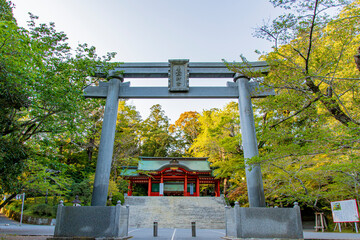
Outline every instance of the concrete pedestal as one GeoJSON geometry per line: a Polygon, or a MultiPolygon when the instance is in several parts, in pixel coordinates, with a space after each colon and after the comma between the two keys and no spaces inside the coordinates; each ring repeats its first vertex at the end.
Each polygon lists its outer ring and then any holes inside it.
{"type": "Polygon", "coordinates": [[[241,208],[237,205],[233,208],[227,206],[225,210],[226,218],[226,233],[227,239],[270,239],[303,239],[303,231],[300,212],[300,209],[297,205],[293,208],[241,208]]]}
{"type": "Polygon", "coordinates": [[[79,238],[84,239],[125,239],[129,238],[128,235],[129,208],[120,205],[109,207],[92,206],[76,207],[66,207],[60,205],[58,208],[56,225],[53,239],[75,239],[79,238]]]}

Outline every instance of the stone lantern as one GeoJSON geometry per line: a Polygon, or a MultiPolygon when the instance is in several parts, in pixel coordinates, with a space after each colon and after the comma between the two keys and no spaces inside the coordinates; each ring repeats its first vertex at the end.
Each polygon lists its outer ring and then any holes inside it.
{"type": "Polygon", "coordinates": [[[79,196],[77,195],[76,194],[75,199],[73,202],[72,200],[73,206],[81,206],[81,201],[79,200],[79,196]]]}

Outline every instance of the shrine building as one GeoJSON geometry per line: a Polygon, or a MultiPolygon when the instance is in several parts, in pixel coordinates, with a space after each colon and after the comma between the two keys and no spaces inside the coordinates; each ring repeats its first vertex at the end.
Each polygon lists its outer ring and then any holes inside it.
{"type": "Polygon", "coordinates": [[[208,161],[207,158],[191,158],[169,157],[141,157],[137,167],[125,167],[122,174],[129,182],[128,189],[128,196],[132,196],[132,193],[134,184],[147,184],[147,192],[148,196],[200,196],[200,184],[213,184],[215,191],[215,197],[220,197],[220,179],[216,179],[212,174],[212,170],[208,161]]]}

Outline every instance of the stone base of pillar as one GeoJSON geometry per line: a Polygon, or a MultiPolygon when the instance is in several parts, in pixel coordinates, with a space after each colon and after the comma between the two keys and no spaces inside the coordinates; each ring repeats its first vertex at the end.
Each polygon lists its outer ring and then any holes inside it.
{"type": "Polygon", "coordinates": [[[226,239],[303,239],[303,231],[299,206],[295,205],[295,208],[241,208],[237,205],[233,208],[227,206],[225,209],[226,221],[226,239]]]}
{"type": "Polygon", "coordinates": [[[83,239],[128,239],[129,208],[119,205],[115,206],[109,206],[105,207],[97,206],[83,206],[78,207],[68,206],[59,206],[58,209],[54,234],[54,238],[48,238],[54,240],[83,239]]]}

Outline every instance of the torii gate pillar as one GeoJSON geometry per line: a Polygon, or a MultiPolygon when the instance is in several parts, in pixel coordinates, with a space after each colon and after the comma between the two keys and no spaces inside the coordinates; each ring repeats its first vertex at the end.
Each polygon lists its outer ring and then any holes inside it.
{"type": "Polygon", "coordinates": [[[114,77],[109,81],[109,85],[107,95],[103,122],[97,163],[92,197],[91,206],[106,206],[111,166],[112,162],[113,150],[117,117],[119,97],[120,85],[123,80],[124,79],[117,76],[116,78],[114,77]]]}
{"type": "Polygon", "coordinates": [[[249,203],[250,207],[265,207],[265,201],[263,185],[262,178],[261,169],[259,164],[248,164],[247,160],[253,157],[259,155],[258,150],[255,127],[252,105],[251,98],[251,94],[249,82],[249,79],[243,76],[235,76],[234,81],[238,83],[239,99],[240,125],[241,126],[242,142],[244,154],[245,168],[249,203]]]}

